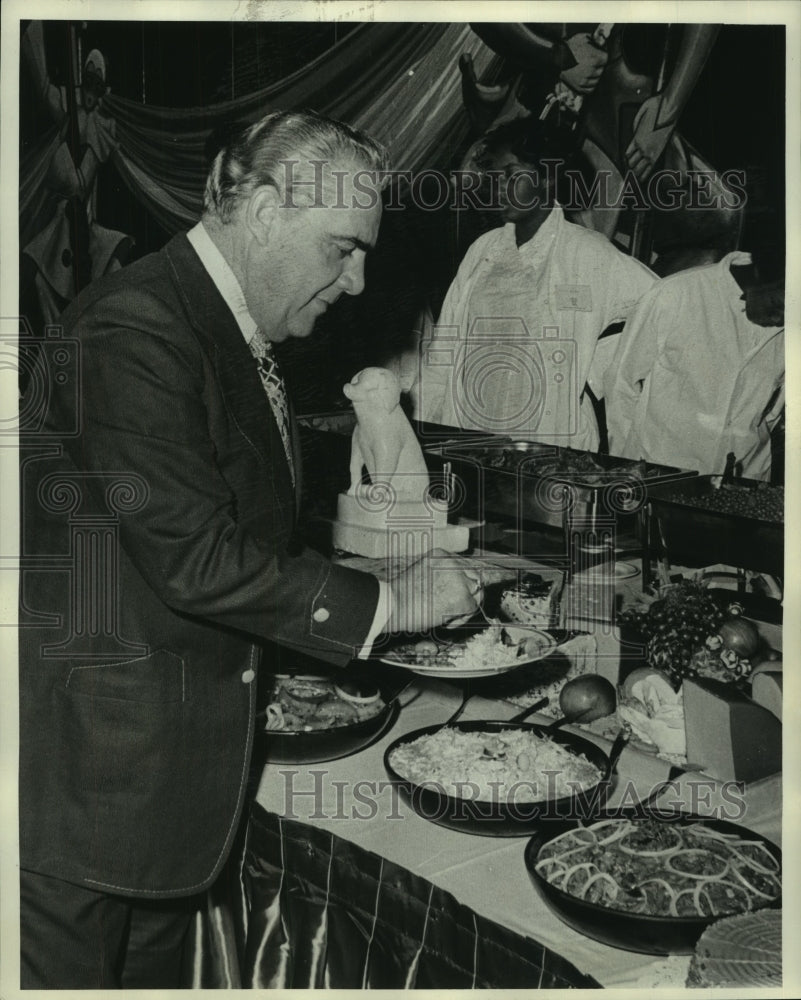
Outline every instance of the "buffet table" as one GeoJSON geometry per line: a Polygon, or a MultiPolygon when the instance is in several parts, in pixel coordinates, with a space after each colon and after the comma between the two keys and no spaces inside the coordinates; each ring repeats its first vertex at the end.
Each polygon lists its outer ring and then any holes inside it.
{"type": "MultiPolygon", "coordinates": [[[[479,837],[444,829],[416,815],[389,786],[382,759],[385,747],[403,733],[447,719],[461,701],[462,693],[457,685],[420,678],[404,695],[405,705],[394,728],[377,743],[358,754],[338,761],[300,766],[271,764],[264,769],[256,800],[281,830],[280,818],[289,822],[296,837],[298,822],[362,848],[441,889],[482,918],[546,947],[606,987],[683,985],[689,958],[663,960],[602,945],[569,928],[548,909],[529,881],[522,857],[527,838],[479,837]]],[[[781,829],[781,786],[777,777],[750,787],[745,791],[746,823],[778,843],[781,829]]],[[[627,748],[617,768],[622,779],[631,779],[643,795],[667,775],[668,764],[627,748]]],[[[680,781],[677,798],[701,812],[721,806],[717,784],[696,774],[680,781]]],[[[462,719],[510,718],[516,707],[474,696],[468,704],[462,719]]],[[[517,984],[536,988],[537,981],[517,984]]],[[[441,980],[439,986],[455,985],[441,980]]]]}
{"type": "MultiPolygon", "coordinates": [[[[400,697],[401,709],[391,728],[364,750],[328,763],[258,765],[254,771],[252,804],[226,875],[212,892],[197,934],[192,984],[277,988],[564,988],[683,987],[690,957],[654,957],[604,945],[570,928],[551,911],[532,886],[523,861],[527,837],[477,836],[440,827],[416,814],[390,782],[382,760],[385,748],[403,733],[448,720],[465,696],[464,682],[428,678],[404,672],[411,682],[400,697]]],[[[561,624],[588,634],[571,640],[571,656],[591,656],[591,668],[616,682],[621,663],[620,639],[610,622],[612,606],[636,599],[641,586],[639,578],[612,579],[599,569],[572,580],[562,598],[572,617],[561,624]]],[[[782,808],[781,774],[754,782],[738,793],[745,814],[732,816],[732,789],[692,768],[659,801],[667,807],[679,803],[696,813],[734,819],[780,845],[782,808]]],[[[642,798],[669,776],[671,762],[630,743],[617,765],[618,781],[609,803],[617,804],[624,788],[642,798]]],[[[509,719],[520,710],[494,681],[473,683],[462,719],[509,719]]],[[[487,552],[471,556],[477,563],[533,566],[530,560],[487,552]]],[[[585,729],[581,733],[608,751],[610,741],[585,729]]],[[[269,734],[257,738],[255,761],[269,746],[269,734]]],[[[550,722],[548,715],[532,715],[529,721],[550,722]]],[[[375,661],[370,669],[389,669],[375,661]]]]}

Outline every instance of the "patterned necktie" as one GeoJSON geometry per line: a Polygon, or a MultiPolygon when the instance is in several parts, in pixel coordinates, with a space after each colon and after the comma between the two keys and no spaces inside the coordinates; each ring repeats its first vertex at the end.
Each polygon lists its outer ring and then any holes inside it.
{"type": "Polygon", "coordinates": [[[250,350],[254,357],[260,378],[279,428],[291,474],[293,485],[295,484],[295,471],[290,433],[289,412],[285,386],[271,342],[265,337],[261,331],[257,331],[250,343],[250,350]]]}

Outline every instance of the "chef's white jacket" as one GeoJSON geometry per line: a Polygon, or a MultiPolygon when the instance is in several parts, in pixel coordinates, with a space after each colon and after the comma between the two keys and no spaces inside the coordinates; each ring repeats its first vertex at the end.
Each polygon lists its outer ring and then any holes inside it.
{"type": "Polygon", "coordinates": [[[490,231],[472,243],[447,293],[436,327],[422,339],[419,380],[412,393],[417,419],[596,451],[600,440],[593,407],[583,390],[586,382],[597,396],[602,395],[603,371],[621,334],[598,341],[601,333],[610,325],[626,319],[636,302],[658,279],[646,266],[617,250],[604,236],[567,221],[557,204],[531,240],[517,247],[513,223],[490,231]]]}
{"type": "Polygon", "coordinates": [[[742,291],[731,273],[730,264],[750,264],[750,255],[734,252],[715,264],[690,269],[664,279],[643,297],[628,322],[604,381],[610,453],[634,459],[642,458],[711,475],[724,472],[728,452],[733,452],[746,477],[767,480],[770,474],[770,430],[784,406],[784,328],[759,326],[747,319],[742,291]]]}

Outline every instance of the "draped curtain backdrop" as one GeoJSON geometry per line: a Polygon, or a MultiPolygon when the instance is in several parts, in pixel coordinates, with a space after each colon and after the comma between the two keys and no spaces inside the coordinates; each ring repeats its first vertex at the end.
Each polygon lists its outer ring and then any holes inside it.
{"type": "MultiPolygon", "coordinates": [[[[113,161],[134,196],[170,234],[192,225],[200,217],[205,176],[207,172],[206,145],[212,133],[231,121],[253,122],[271,110],[309,108],[363,128],[390,148],[395,169],[448,168],[466,137],[467,121],[462,109],[459,55],[470,52],[480,75],[495,58],[466,24],[368,24],[360,25],[322,55],[298,71],[273,84],[231,101],[192,109],[149,106],[110,94],[103,100],[107,113],[115,119],[120,146],[113,161]]],[[[35,210],[43,177],[43,146],[24,152],[21,175],[21,224],[25,230],[25,216],[35,210]]]]}

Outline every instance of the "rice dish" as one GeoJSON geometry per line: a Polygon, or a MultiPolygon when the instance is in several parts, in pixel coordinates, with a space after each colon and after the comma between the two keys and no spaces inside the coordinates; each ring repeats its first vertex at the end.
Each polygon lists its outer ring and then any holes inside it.
{"type": "Polygon", "coordinates": [[[559,744],[523,729],[511,729],[497,732],[468,732],[449,726],[396,747],[388,761],[398,774],[418,785],[439,785],[450,795],[488,802],[527,803],[567,797],[596,786],[601,778],[601,771],[583,756],[572,753],[559,744]]]}
{"type": "Polygon", "coordinates": [[[498,669],[518,663],[524,663],[537,657],[553,644],[549,636],[527,632],[519,642],[511,640],[507,630],[494,625],[472,636],[464,642],[438,643],[427,641],[399,646],[387,654],[387,658],[405,665],[415,665],[423,667],[452,668],[464,671],[498,669]]]}
{"type": "Polygon", "coordinates": [[[465,670],[500,667],[516,662],[527,655],[523,644],[506,645],[503,641],[503,630],[495,628],[488,628],[467,640],[463,645],[451,647],[449,651],[449,658],[455,666],[465,670]]]}

